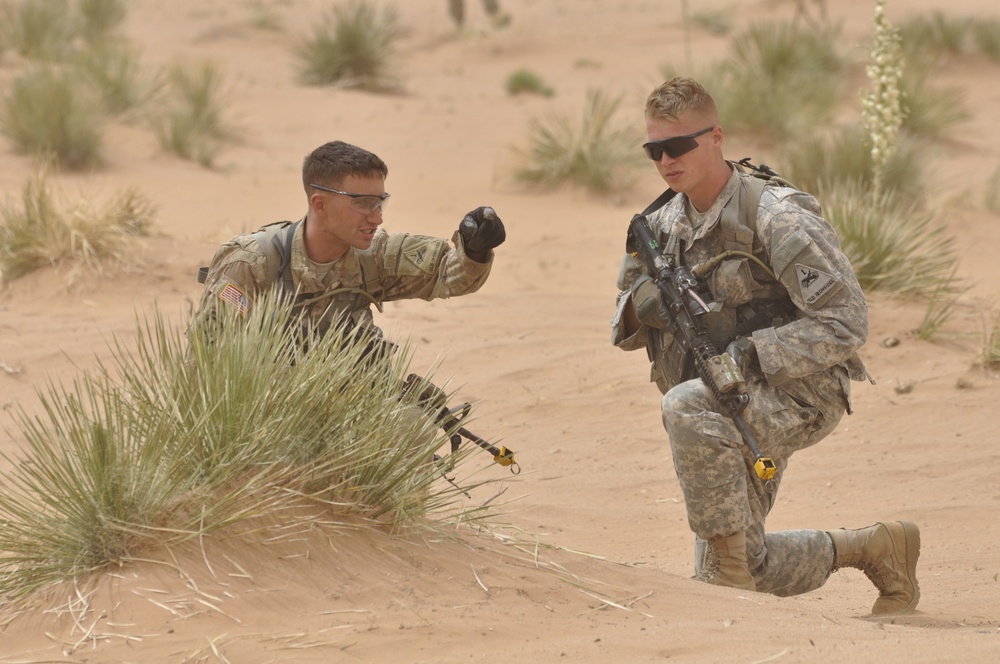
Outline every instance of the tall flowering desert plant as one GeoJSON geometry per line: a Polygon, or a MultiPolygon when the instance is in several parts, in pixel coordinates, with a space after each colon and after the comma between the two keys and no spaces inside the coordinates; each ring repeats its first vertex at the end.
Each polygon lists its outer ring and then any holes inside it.
{"type": "Polygon", "coordinates": [[[900,84],[903,72],[903,59],[900,33],[887,19],[883,0],[877,0],[874,18],[874,40],[866,73],[872,84],[872,90],[862,96],[862,118],[871,142],[871,154],[873,165],[874,196],[878,197],[883,185],[884,168],[895,147],[895,141],[906,114],[900,84]]]}

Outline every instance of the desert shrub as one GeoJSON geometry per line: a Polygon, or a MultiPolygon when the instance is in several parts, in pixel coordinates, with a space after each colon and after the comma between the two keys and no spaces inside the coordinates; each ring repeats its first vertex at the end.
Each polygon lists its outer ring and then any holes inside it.
{"type": "Polygon", "coordinates": [[[17,77],[0,113],[0,131],[12,141],[16,150],[22,153],[43,156],[68,169],[79,170],[100,164],[103,132],[103,120],[97,100],[86,83],[70,71],[49,65],[31,68],[17,77]]]}
{"type": "Polygon", "coordinates": [[[80,24],[79,31],[82,37],[90,43],[96,43],[112,35],[126,17],[127,11],[124,0],[77,0],[76,6],[80,24]]]}
{"type": "Polygon", "coordinates": [[[372,354],[367,347],[337,330],[322,337],[300,338],[298,318],[270,296],[263,296],[244,317],[227,309],[210,327],[192,327],[190,342],[159,313],[137,322],[134,347],[115,340],[111,345],[112,359],[94,371],[80,373],[70,386],[55,383],[39,393],[43,414],[33,417],[18,407],[15,415],[26,442],[22,459],[10,458],[12,470],[0,474],[0,597],[23,596],[38,587],[141,555],[147,549],[208,533],[263,515],[272,515],[288,527],[306,520],[318,529],[359,522],[403,525],[452,505],[462,488],[440,481],[441,467],[432,454],[446,439],[426,417],[414,417],[415,397],[400,391],[409,353],[372,354]],[[312,517],[287,507],[310,505],[312,517]]]}
{"type": "Polygon", "coordinates": [[[516,171],[516,178],[522,182],[546,188],[553,188],[566,183],[576,184],[594,193],[605,194],[628,187],[632,170],[645,162],[640,146],[642,138],[638,131],[628,126],[616,126],[614,120],[622,98],[612,98],[600,91],[589,90],[584,103],[582,121],[578,124],[563,115],[555,114],[541,121],[533,120],[529,125],[529,148],[526,156],[528,164],[516,171]]]}
{"type": "Polygon", "coordinates": [[[828,122],[839,99],[841,86],[838,77],[844,67],[835,47],[835,35],[795,27],[787,23],[757,23],[735,37],[728,56],[714,67],[705,80],[717,91],[716,99],[725,127],[735,131],[755,131],[782,138],[828,122]]]}
{"type": "Polygon", "coordinates": [[[961,54],[967,52],[969,30],[972,24],[969,18],[958,16],[941,11],[936,11],[929,14],[918,14],[912,15],[900,22],[900,31],[908,59],[922,59],[928,54],[961,54]]]}
{"type": "MultiPolygon", "coordinates": [[[[874,169],[869,140],[861,126],[844,126],[827,135],[813,134],[784,145],[781,151],[779,172],[801,189],[816,194],[830,189],[835,186],[860,184],[863,188],[871,189],[874,183],[874,169]]],[[[919,202],[925,201],[922,165],[925,161],[925,146],[901,134],[883,169],[883,187],[919,202]]]]}
{"type": "Polygon", "coordinates": [[[73,41],[76,34],[75,18],[69,0],[24,0],[18,3],[7,2],[0,5],[0,23],[4,28],[9,46],[21,55],[29,59],[49,61],[63,59],[72,53],[74,49],[73,41]]]}
{"type": "Polygon", "coordinates": [[[986,190],[983,199],[983,207],[987,210],[996,214],[1000,214],[1000,165],[994,171],[986,183],[986,190]]]}
{"type": "Polygon", "coordinates": [[[533,71],[526,69],[519,69],[511,74],[507,79],[505,83],[505,89],[509,95],[514,95],[524,93],[529,93],[547,97],[552,97],[555,93],[553,89],[545,83],[543,79],[533,71]]]}
{"type": "Polygon", "coordinates": [[[844,252],[850,260],[860,283],[867,292],[877,290],[903,295],[923,297],[943,297],[955,290],[953,278],[957,261],[953,238],[947,236],[945,227],[939,224],[934,214],[923,209],[920,204],[888,189],[877,195],[864,186],[847,184],[830,187],[823,195],[824,215],[839,235],[844,252]]]}
{"type": "Polygon", "coordinates": [[[152,80],[147,79],[140,68],[139,53],[136,48],[126,43],[103,42],[83,51],[75,58],[74,63],[85,79],[101,100],[103,108],[112,115],[121,115],[139,108],[152,97],[158,85],[152,80]]]}
{"type": "Polygon", "coordinates": [[[1000,367],[1000,313],[993,312],[991,316],[984,316],[983,325],[982,341],[980,349],[980,361],[983,366],[987,368],[994,369],[1000,367]]]}
{"type": "Polygon", "coordinates": [[[960,303],[959,298],[967,289],[959,287],[956,276],[957,260],[953,265],[952,274],[946,279],[941,279],[933,292],[929,295],[924,315],[915,332],[918,339],[925,340],[932,340],[938,337],[946,324],[951,319],[960,303]]]}
{"type": "Polygon", "coordinates": [[[972,24],[972,39],[979,52],[994,61],[1000,61],[1000,20],[993,18],[976,18],[972,24]]]}
{"type": "Polygon", "coordinates": [[[173,66],[168,73],[167,109],[164,114],[154,117],[153,126],[162,148],[183,158],[195,161],[206,167],[213,165],[215,159],[224,148],[237,140],[237,133],[224,113],[225,103],[224,78],[220,70],[209,61],[193,69],[178,65],[173,66]]]}
{"type": "Polygon", "coordinates": [[[390,66],[395,41],[402,35],[396,10],[388,5],[380,12],[365,0],[351,0],[348,4],[335,4],[310,36],[302,42],[297,51],[300,64],[300,78],[303,83],[311,85],[339,84],[340,86],[382,92],[397,88],[390,66]]]}
{"type": "Polygon", "coordinates": [[[969,119],[971,115],[964,104],[964,94],[961,89],[955,86],[934,86],[929,83],[930,70],[927,65],[918,62],[904,69],[901,84],[906,107],[908,112],[903,124],[903,129],[912,134],[932,138],[942,137],[953,127],[969,119]]]}
{"type": "Polygon", "coordinates": [[[20,203],[8,199],[0,209],[0,280],[10,281],[47,265],[64,265],[68,267],[67,278],[71,280],[81,268],[100,272],[107,268],[128,266],[135,261],[135,237],[147,235],[155,210],[149,198],[134,189],[125,189],[102,206],[83,198],[71,206],[64,205],[49,187],[45,170],[41,169],[23,188],[20,203]]]}

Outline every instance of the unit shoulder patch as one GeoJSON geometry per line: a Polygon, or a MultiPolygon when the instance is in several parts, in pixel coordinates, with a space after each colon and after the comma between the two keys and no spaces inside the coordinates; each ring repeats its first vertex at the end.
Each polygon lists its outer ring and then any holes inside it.
{"type": "Polygon", "coordinates": [[[398,269],[400,275],[430,275],[437,271],[445,248],[445,243],[437,239],[423,236],[405,236],[400,249],[400,259],[398,269]]]}
{"type": "Polygon", "coordinates": [[[796,263],[795,268],[801,296],[806,304],[814,304],[834,286],[837,282],[833,276],[812,266],[796,263]]]}

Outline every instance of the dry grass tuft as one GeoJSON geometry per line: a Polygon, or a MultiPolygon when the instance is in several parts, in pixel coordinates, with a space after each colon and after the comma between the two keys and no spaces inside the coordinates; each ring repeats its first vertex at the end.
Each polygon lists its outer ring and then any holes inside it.
{"type": "Polygon", "coordinates": [[[631,184],[634,170],[646,162],[640,146],[643,135],[631,127],[615,125],[615,118],[621,99],[609,97],[599,90],[589,90],[584,103],[582,120],[578,125],[563,115],[551,115],[544,121],[534,121],[529,126],[529,148],[524,156],[528,164],[517,171],[515,177],[521,182],[547,189],[555,188],[564,184],[575,184],[597,194],[607,194],[627,189],[631,184]]]}
{"type": "Polygon", "coordinates": [[[147,234],[156,210],[149,198],[135,189],[124,190],[103,206],[96,205],[93,201],[82,199],[70,206],[64,206],[49,186],[46,173],[43,167],[24,187],[19,203],[7,200],[0,209],[0,280],[9,282],[44,266],[57,265],[67,267],[67,280],[70,284],[83,269],[101,274],[109,269],[124,269],[136,264],[136,239],[147,234]]]}

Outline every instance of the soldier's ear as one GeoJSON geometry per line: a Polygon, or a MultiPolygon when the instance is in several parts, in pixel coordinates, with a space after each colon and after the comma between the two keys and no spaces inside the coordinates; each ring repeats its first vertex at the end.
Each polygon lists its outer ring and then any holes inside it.
{"type": "Polygon", "coordinates": [[[326,205],[327,201],[326,197],[319,193],[314,193],[309,196],[310,207],[318,212],[326,212],[326,205]]]}

